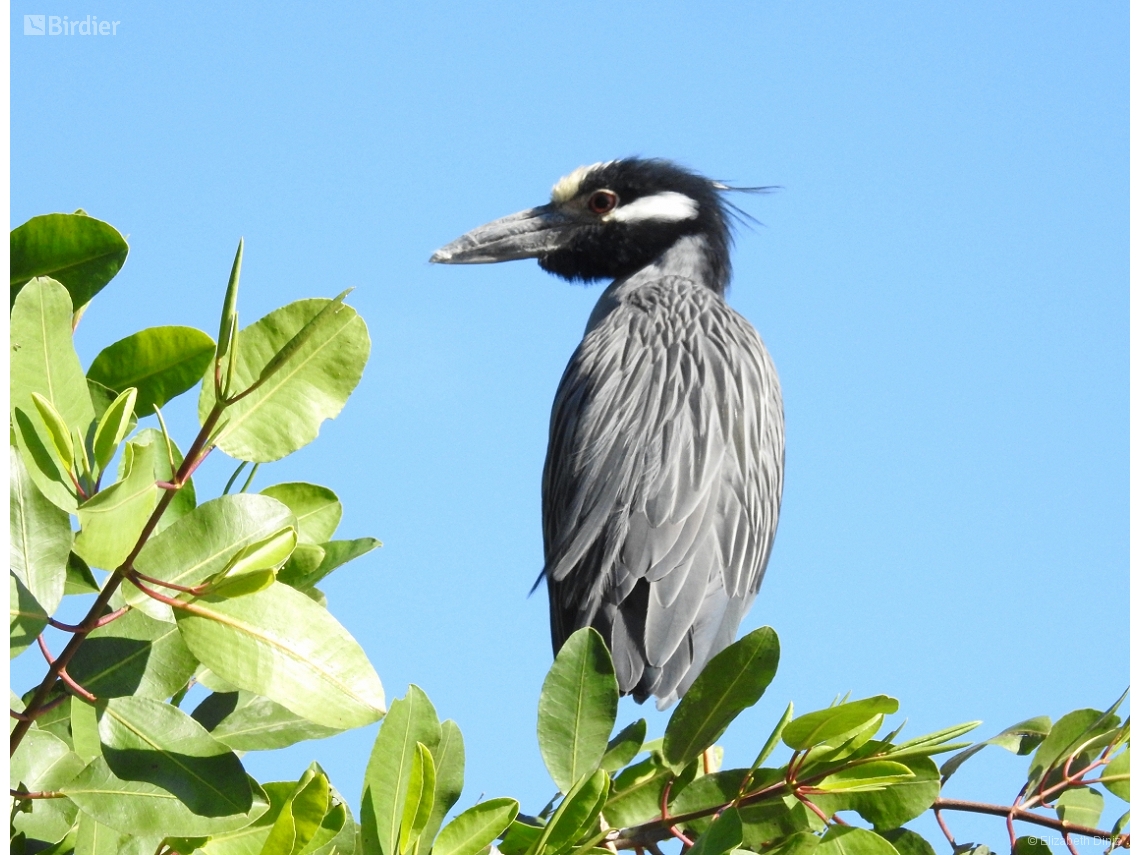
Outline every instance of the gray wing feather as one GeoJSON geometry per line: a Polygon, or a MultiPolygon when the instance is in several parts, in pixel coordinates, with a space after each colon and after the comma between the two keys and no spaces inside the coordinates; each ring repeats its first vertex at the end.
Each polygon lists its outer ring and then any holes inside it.
{"type": "Polygon", "coordinates": [[[782,487],[783,421],[778,381],[771,361],[756,331],[711,291],[682,278],[668,277],[639,285],[588,331],[565,371],[554,405],[543,487],[543,516],[554,650],[577,628],[594,624],[611,645],[621,688],[641,700],[655,694],[665,705],[684,692],[708,659],[731,641],[760,584],[775,533],[782,487]]]}

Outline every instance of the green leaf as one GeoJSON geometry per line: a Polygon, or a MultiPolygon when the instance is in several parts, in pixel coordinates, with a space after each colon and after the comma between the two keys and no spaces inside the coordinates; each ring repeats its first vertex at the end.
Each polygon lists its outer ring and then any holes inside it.
{"type": "Polygon", "coordinates": [[[400,824],[398,851],[402,853],[409,853],[414,851],[431,814],[434,804],[435,778],[435,768],[431,753],[423,743],[417,742],[413,755],[404,808],[400,824]]]}
{"type": "MultiPolygon", "coordinates": [[[[295,525],[295,520],[288,508],[271,498],[254,494],[239,494],[220,497],[202,504],[148,541],[135,562],[135,566],[141,573],[190,588],[222,571],[240,550],[269,536],[287,526],[295,525]]],[[[127,603],[141,608],[153,616],[172,620],[169,606],[153,601],[138,589],[128,586],[124,594],[127,603]]]]}
{"type": "Polygon", "coordinates": [[[516,818],[508,827],[497,847],[502,855],[523,855],[535,845],[541,836],[545,826],[541,824],[536,825],[525,822],[516,818]]]}
{"type": "Polygon", "coordinates": [[[788,836],[779,843],[765,850],[765,855],[813,855],[818,847],[821,838],[809,831],[801,831],[788,836]]]}
{"type": "MultiPolygon", "coordinates": [[[[143,855],[142,848],[136,845],[137,839],[130,834],[124,833],[103,824],[88,814],[80,812],[76,829],[75,848],[75,855],[143,855]]],[[[151,845],[147,854],[153,853],[156,847],[151,845]]]]}
{"type": "Polygon", "coordinates": [[[94,705],[76,696],[72,696],[69,703],[70,709],[70,728],[72,737],[73,749],[77,755],[86,764],[102,754],[99,735],[97,710],[94,705]]]}
{"type": "Polygon", "coordinates": [[[577,841],[592,828],[602,810],[609,792],[610,779],[607,773],[599,769],[592,774],[583,776],[568,792],[544,830],[543,835],[534,851],[539,855],[558,852],[577,841]]]}
{"type": "Polygon", "coordinates": [[[119,445],[131,429],[137,395],[137,390],[133,387],[129,387],[118,395],[99,420],[94,437],[93,448],[94,463],[100,473],[104,471],[111,461],[119,445]]]}
{"type": "Polygon", "coordinates": [[[142,330],[116,342],[100,352],[88,370],[86,377],[120,394],[132,386],[138,389],[138,396],[135,409],[140,418],[153,414],[156,406],[161,407],[199,382],[211,363],[215,347],[213,340],[204,331],[184,326],[161,326],[142,330]]]}
{"type": "Polygon", "coordinates": [[[197,661],[188,648],[174,624],[153,619],[132,608],[124,615],[92,632],[76,653],[68,667],[69,674],[100,699],[133,696],[161,700],[168,698],[188,682],[197,667],[197,661]]]}
{"type": "Polygon", "coordinates": [[[38,393],[51,403],[66,425],[84,434],[95,416],[84,376],[72,342],[71,327],[72,309],[71,300],[61,284],[51,279],[34,279],[21,291],[12,310],[10,334],[10,408],[20,411],[22,418],[18,417],[17,441],[30,473],[46,497],[64,510],[73,511],[75,507],[75,494],[58,454],[45,446],[49,433],[33,402],[32,393],[38,393]]]}
{"type": "Polygon", "coordinates": [[[793,717],[794,709],[793,703],[790,702],[751,766],[753,770],[760,768],[780,742],[785,727],[793,717]]]}
{"type": "Polygon", "coordinates": [[[366,855],[397,855],[400,821],[403,815],[417,742],[431,750],[440,743],[442,731],[436,712],[426,694],[415,684],[409,686],[406,697],[393,702],[379,730],[365,773],[361,823],[363,850],[366,855]]]}
{"type": "Polygon", "coordinates": [[[478,804],[464,811],[440,831],[432,850],[432,855],[476,855],[488,846],[506,830],[518,813],[518,802],[508,798],[495,798],[478,804]]]}
{"type": "Polygon", "coordinates": [[[599,768],[616,717],[619,693],[611,657],[600,634],[590,626],[575,632],[562,646],[542,686],[538,710],[538,739],[540,751],[548,771],[561,792],[568,793],[573,785],[599,768]]]}
{"type": "Polygon", "coordinates": [[[1039,836],[1023,836],[1017,838],[1012,851],[1014,855],[1051,855],[1051,850],[1046,840],[1039,836]]]}
{"type": "Polygon", "coordinates": [[[915,776],[910,769],[901,763],[883,760],[863,763],[842,769],[826,777],[816,785],[819,789],[831,792],[853,792],[884,789],[887,785],[899,783],[915,776]]]}
{"type": "Polygon", "coordinates": [[[893,846],[882,837],[870,831],[853,827],[832,826],[824,836],[816,850],[817,855],[899,855],[893,846]]]}
{"type": "Polygon", "coordinates": [[[761,802],[740,809],[743,828],[744,846],[755,851],[770,845],[776,841],[797,833],[809,831],[822,823],[801,803],[791,797],[761,802]]]}
{"type": "Polygon", "coordinates": [[[176,610],[177,624],[190,650],[202,663],[234,686],[266,696],[314,723],[344,729],[372,723],[384,715],[384,695],[379,679],[360,646],[327,610],[288,586],[276,583],[261,592],[234,599],[201,598],[176,610]]]}
{"type": "Polygon", "coordinates": [[[1089,787],[1075,787],[1064,790],[1056,802],[1057,816],[1063,821],[1090,827],[1097,827],[1103,810],[1104,798],[1098,791],[1089,787]]]}
{"type": "MultiPolygon", "coordinates": [[[[156,449],[154,456],[154,476],[156,481],[172,482],[176,471],[183,461],[183,455],[172,441],[168,452],[166,439],[158,429],[146,428],[137,433],[130,441],[139,446],[154,445],[156,449]],[[174,457],[172,469],[170,457],[174,457]]],[[[193,511],[196,506],[196,494],[193,479],[189,479],[174,495],[155,528],[155,534],[162,532],[175,522],[193,511]]]]}
{"type": "Polygon", "coordinates": [[[782,737],[785,744],[796,750],[803,750],[855,729],[881,714],[885,715],[895,713],[898,708],[897,699],[879,695],[868,698],[841,704],[797,717],[786,725],[782,737]]]}
{"type": "Polygon", "coordinates": [[[233,337],[235,333],[237,321],[237,300],[244,247],[244,238],[239,241],[229,277],[220,320],[218,341],[216,352],[216,359],[223,362],[229,354],[233,346],[233,337]]]}
{"type": "MultiPolygon", "coordinates": [[[[253,462],[268,462],[286,456],[314,440],[324,419],[336,417],[359,381],[371,347],[364,321],[349,307],[342,304],[323,318],[305,343],[255,391],[226,409],[226,420],[214,443],[232,457],[253,462]]],[[[316,299],[296,302],[275,311],[241,332],[234,390],[244,390],[254,383],[280,350],[332,301],[316,299]]],[[[203,382],[198,414],[203,422],[215,403],[213,383],[203,382]]]]}
{"type": "Polygon", "coordinates": [[[10,291],[14,300],[26,287],[26,283],[34,277],[49,276],[64,284],[77,310],[87,304],[116,274],[124,263],[128,253],[127,243],[119,232],[107,223],[83,214],[53,213],[32,218],[11,232],[10,291]]]}
{"type": "Polygon", "coordinates": [[[246,546],[233,555],[225,568],[209,581],[206,588],[206,594],[229,597],[240,596],[262,590],[272,584],[276,575],[276,570],[291,554],[297,543],[297,530],[291,525],[282,528],[267,537],[246,546]]]}
{"type": "Polygon", "coordinates": [[[931,758],[916,756],[897,763],[888,761],[875,761],[853,768],[851,772],[868,767],[875,771],[881,762],[887,762],[891,766],[902,766],[912,773],[910,777],[900,778],[881,789],[868,792],[850,791],[835,795],[812,796],[813,801],[826,813],[833,813],[840,810],[855,810],[879,831],[896,828],[926,812],[940,793],[938,768],[931,758]]]}
{"type": "Polygon", "coordinates": [[[1112,793],[1126,802],[1130,802],[1130,748],[1126,747],[1123,751],[1111,760],[1105,768],[1101,776],[1104,781],[1104,786],[1112,793]]]}
{"type": "Polygon", "coordinates": [[[1062,764],[1067,757],[1082,746],[1088,739],[1115,729],[1119,724],[1119,719],[1114,715],[1107,715],[1094,709],[1083,709],[1068,713],[1058,720],[1034,754],[1031,762],[1027,792],[1032,792],[1054,767],[1062,764]]]}
{"type": "Polygon", "coordinates": [[[1050,718],[1046,716],[1039,716],[1020,722],[1005,729],[995,736],[972,746],[948,759],[940,768],[944,783],[965,762],[988,745],[996,745],[1019,755],[1027,754],[1039,745],[1048,735],[1052,726],[1050,718]]]}
{"type": "Polygon", "coordinates": [[[110,827],[136,835],[187,836],[212,835],[245,827],[267,810],[268,806],[264,794],[252,779],[247,779],[252,792],[251,806],[245,813],[225,814],[221,805],[216,805],[200,814],[190,809],[176,793],[148,781],[121,778],[112,772],[105,757],[94,759],[70,784],[61,789],[84,811],[110,827]]]}
{"type": "Polygon", "coordinates": [[[725,810],[711,823],[709,827],[700,837],[690,851],[691,855],[725,855],[741,845],[743,840],[741,819],[738,810],[730,807],[725,810]]]}
{"type": "MultiPolygon", "coordinates": [[[[60,739],[44,730],[33,728],[26,733],[10,760],[10,788],[32,792],[52,790],[58,791],[83,769],[83,761],[60,739]]],[[[67,799],[32,800],[31,811],[15,813],[12,822],[15,831],[22,831],[29,837],[52,843],[61,840],[70,830],[76,815],[76,805],[67,799]]]]}
{"type": "Polygon", "coordinates": [[[75,540],[74,549],[89,565],[109,570],[117,568],[133,550],[146,523],[159,501],[160,491],[155,482],[155,446],[129,442],[124,449],[125,476],[115,484],[102,490],[79,506],[78,512],[80,531],[75,540]]]}
{"type": "Polygon", "coordinates": [[[432,811],[419,839],[429,843],[434,839],[445,817],[458,800],[463,788],[465,757],[464,743],[458,726],[453,720],[446,720],[441,725],[441,736],[437,745],[431,749],[435,767],[435,787],[432,811]]]}
{"type": "Polygon", "coordinates": [[[300,543],[319,545],[331,539],[341,519],[342,507],[337,495],[328,488],[304,482],[292,482],[273,485],[261,491],[262,495],[267,495],[281,502],[290,508],[297,520],[300,543]]]}
{"type": "Polygon", "coordinates": [[[311,588],[334,570],[346,563],[365,554],[382,545],[378,539],[368,537],[350,540],[329,541],[319,546],[300,544],[278,575],[279,580],[299,589],[311,588]],[[302,558],[302,553],[310,551],[308,556],[302,558]],[[314,562],[309,556],[318,556],[314,562]]]}
{"type": "Polygon", "coordinates": [[[10,448],[10,567],[46,613],[53,614],[64,594],[67,560],[70,553],[72,535],[68,514],[46,499],[31,478],[22,460],[15,450],[10,448]]]}
{"type": "MultiPolygon", "coordinates": [[[[749,770],[739,769],[732,769],[704,775],[696,779],[682,790],[670,804],[670,812],[676,816],[723,806],[732,801],[740,794],[742,785],[749,774],[749,770]]],[[[711,822],[711,816],[685,823],[685,827],[702,835],[711,822]]]]}
{"type": "Polygon", "coordinates": [[[50,439],[58,457],[68,472],[75,472],[77,468],[75,464],[74,453],[74,444],[71,437],[69,428],[50,401],[37,392],[30,392],[34,406],[47,430],[50,439]]]}
{"type": "Polygon", "coordinates": [[[330,790],[328,780],[315,762],[303,775],[279,813],[261,849],[262,855],[295,855],[305,850],[318,832],[329,808],[330,790]]]}
{"type": "Polygon", "coordinates": [[[10,658],[15,658],[31,645],[46,626],[48,617],[46,612],[23,583],[15,574],[10,572],[10,658]]]}
{"type": "Polygon", "coordinates": [[[779,640],[772,627],[763,627],[749,633],[713,657],[681,700],[666,726],[663,748],[664,759],[675,769],[681,768],[715,742],[737,715],[758,701],[776,673],[779,657],[779,640]]]}
{"type": "Polygon", "coordinates": [[[238,751],[270,750],[285,747],[304,740],[326,738],[342,730],[314,724],[267,698],[245,691],[239,692],[214,692],[201,702],[191,716],[206,728],[214,738],[238,751]]]}
{"type": "Polygon", "coordinates": [[[639,719],[626,727],[610,740],[607,746],[601,762],[601,768],[610,773],[614,773],[631,762],[641,750],[645,738],[647,725],[645,719],[639,719]]]}
{"type": "Polygon", "coordinates": [[[612,827],[627,827],[639,824],[660,816],[661,797],[665,786],[672,776],[672,770],[663,763],[658,755],[652,754],[647,759],[625,769],[616,777],[610,797],[604,809],[606,820],[612,827]]]}
{"type": "Polygon", "coordinates": [[[86,563],[71,551],[67,557],[64,595],[71,595],[95,593],[99,593],[100,587],[86,563]]]}
{"type": "Polygon", "coordinates": [[[927,840],[917,833],[911,830],[903,828],[898,828],[887,831],[877,832],[883,837],[890,842],[900,855],[936,855],[934,848],[927,840]]]}

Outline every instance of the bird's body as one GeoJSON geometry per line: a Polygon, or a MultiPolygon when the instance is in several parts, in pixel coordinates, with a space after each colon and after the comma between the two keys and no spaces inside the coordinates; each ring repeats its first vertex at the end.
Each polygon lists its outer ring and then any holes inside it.
{"type": "Polygon", "coordinates": [[[555,652],[578,627],[595,626],[610,646],[621,690],[642,701],[653,695],[663,707],[682,695],[710,658],[731,642],[761,583],[775,533],[782,489],[784,441],[780,390],[773,363],[754,328],[723,301],[729,275],[729,230],[721,186],[664,161],[625,160],[580,169],[556,184],[551,204],[481,227],[438,252],[433,261],[466,262],[537,256],[543,268],[569,279],[613,278],[590,317],[584,337],[568,364],[555,398],[543,482],[544,574],[549,590],[552,639],[555,652]]]}

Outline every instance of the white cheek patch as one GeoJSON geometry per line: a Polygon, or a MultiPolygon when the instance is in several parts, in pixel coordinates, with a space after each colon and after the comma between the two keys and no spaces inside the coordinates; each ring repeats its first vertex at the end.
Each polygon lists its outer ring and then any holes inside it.
{"type": "Polygon", "coordinates": [[[656,221],[661,222],[676,222],[696,218],[699,212],[699,203],[687,195],[674,191],[668,191],[640,198],[626,205],[620,206],[605,219],[613,221],[630,222],[656,221]]]}

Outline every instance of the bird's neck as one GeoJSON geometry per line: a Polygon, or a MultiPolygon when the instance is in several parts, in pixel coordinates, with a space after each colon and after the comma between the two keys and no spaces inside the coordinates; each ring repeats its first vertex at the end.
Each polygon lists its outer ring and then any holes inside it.
{"type": "Polygon", "coordinates": [[[682,236],[650,264],[630,275],[615,280],[601,295],[587,323],[587,331],[593,328],[630,295],[645,286],[667,277],[674,277],[687,279],[709,288],[722,297],[727,283],[727,264],[719,258],[705,235],[682,236]]]}

